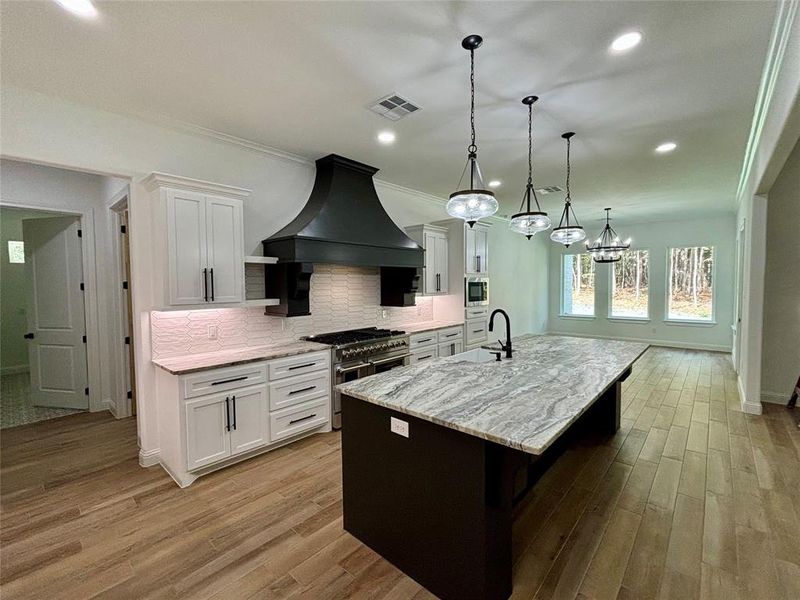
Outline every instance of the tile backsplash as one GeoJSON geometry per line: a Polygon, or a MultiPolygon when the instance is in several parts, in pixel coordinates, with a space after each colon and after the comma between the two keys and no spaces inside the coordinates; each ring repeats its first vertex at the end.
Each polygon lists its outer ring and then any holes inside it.
{"type": "Polygon", "coordinates": [[[152,311],[151,316],[152,357],[158,358],[215,351],[222,349],[275,344],[292,341],[306,335],[369,326],[400,328],[404,325],[433,320],[433,298],[417,297],[417,306],[401,308],[380,307],[379,268],[317,264],[311,280],[310,303],[311,315],[306,317],[283,318],[265,315],[263,308],[234,308],[181,311],[152,311]],[[216,327],[217,339],[209,339],[209,327],[216,327]]]}

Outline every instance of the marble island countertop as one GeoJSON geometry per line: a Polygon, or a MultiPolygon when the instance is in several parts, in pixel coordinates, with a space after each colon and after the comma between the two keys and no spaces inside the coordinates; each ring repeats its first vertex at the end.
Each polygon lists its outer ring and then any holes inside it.
{"type": "Polygon", "coordinates": [[[513,339],[513,358],[481,363],[472,362],[459,355],[416,364],[339,385],[338,390],[353,397],[533,454],[540,454],[591,406],[593,402],[646,351],[648,344],[588,338],[542,335],[525,335],[513,339]]]}
{"type": "Polygon", "coordinates": [[[256,346],[216,351],[206,353],[165,358],[151,360],[155,364],[173,375],[181,375],[204,370],[279,358],[330,349],[330,346],[314,342],[298,341],[272,346],[256,346]]]}

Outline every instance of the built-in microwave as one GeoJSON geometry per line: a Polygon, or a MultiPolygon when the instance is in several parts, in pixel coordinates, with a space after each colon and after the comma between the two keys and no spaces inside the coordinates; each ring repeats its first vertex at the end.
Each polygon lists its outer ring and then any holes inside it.
{"type": "Polygon", "coordinates": [[[465,277],[465,306],[480,306],[489,304],[489,294],[488,289],[489,283],[489,279],[485,277],[465,277]]]}

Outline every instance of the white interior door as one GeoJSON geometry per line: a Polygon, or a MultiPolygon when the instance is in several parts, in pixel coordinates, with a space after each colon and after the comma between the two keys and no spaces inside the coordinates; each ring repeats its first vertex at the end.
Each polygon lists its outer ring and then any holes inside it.
{"type": "Polygon", "coordinates": [[[23,236],[26,253],[27,296],[28,342],[32,403],[40,406],[88,409],[86,347],[83,341],[85,330],[85,314],[83,293],[80,288],[83,280],[81,242],[78,236],[79,220],[74,216],[23,220],[23,236]]]}
{"type": "Polygon", "coordinates": [[[240,302],[243,298],[243,273],[244,269],[241,213],[241,201],[208,196],[206,212],[209,278],[209,300],[215,302],[240,302]]]}

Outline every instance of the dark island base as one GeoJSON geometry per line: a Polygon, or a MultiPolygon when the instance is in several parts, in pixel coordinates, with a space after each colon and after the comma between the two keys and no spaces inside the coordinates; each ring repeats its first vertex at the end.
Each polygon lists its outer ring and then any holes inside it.
{"type": "Polygon", "coordinates": [[[499,600],[509,598],[512,588],[512,536],[513,508],[561,453],[569,438],[591,431],[611,433],[620,427],[620,382],[629,376],[628,370],[544,454],[535,456],[439,425],[347,396],[342,394],[342,439],[344,528],[430,591],[444,600],[499,600]],[[390,431],[390,417],[408,422],[409,438],[390,431]]]}

